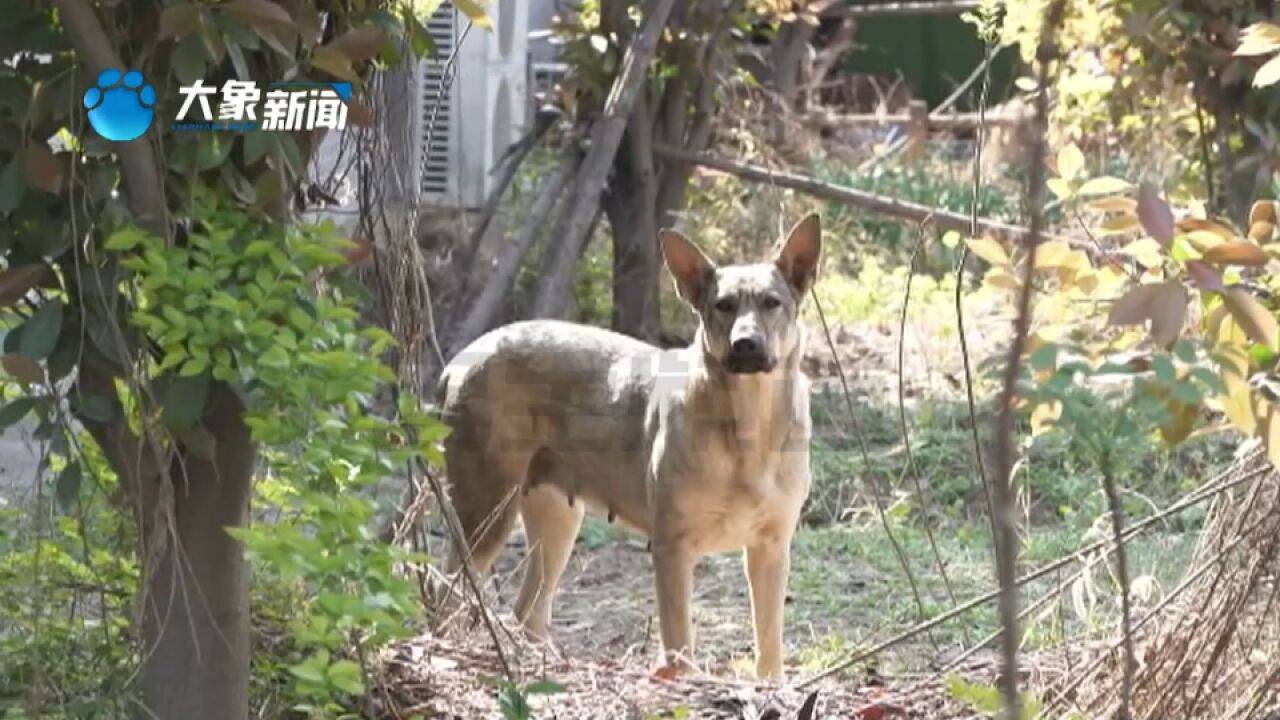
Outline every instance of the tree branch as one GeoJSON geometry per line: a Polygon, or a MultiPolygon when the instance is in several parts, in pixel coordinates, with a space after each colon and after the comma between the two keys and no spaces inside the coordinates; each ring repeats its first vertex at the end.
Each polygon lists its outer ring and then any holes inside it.
{"type": "Polygon", "coordinates": [[[569,303],[574,270],[600,206],[600,189],[606,186],[608,174],[627,125],[631,110],[639,93],[643,88],[648,66],[656,52],[658,42],[676,0],[650,0],[639,32],[630,44],[601,116],[594,123],[589,151],[578,177],[574,191],[553,236],[558,242],[550,251],[543,285],[535,301],[532,316],[537,317],[558,317],[563,315],[569,303]]]}
{"type": "MultiPolygon", "coordinates": [[[[129,206],[139,226],[157,236],[168,240],[169,234],[164,189],[156,155],[150,141],[146,137],[133,141],[114,144],[115,153],[119,156],[129,206]]],[[[80,60],[95,77],[105,69],[123,67],[92,7],[84,0],[54,0],[64,29],[80,60]]]]}

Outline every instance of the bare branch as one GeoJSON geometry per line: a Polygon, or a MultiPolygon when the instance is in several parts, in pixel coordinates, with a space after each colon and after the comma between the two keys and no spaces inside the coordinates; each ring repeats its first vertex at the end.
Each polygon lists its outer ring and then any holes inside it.
{"type": "Polygon", "coordinates": [[[1044,227],[1043,201],[1045,174],[1045,139],[1048,110],[1048,92],[1051,61],[1057,53],[1053,43],[1065,9],[1065,0],[1054,0],[1046,11],[1038,47],[1039,77],[1034,130],[1030,134],[1028,192],[1031,216],[1029,233],[1024,242],[1027,254],[1012,338],[999,401],[994,452],[997,472],[993,489],[996,535],[995,551],[999,585],[998,614],[1003,632],[1001,643],[1002,668],[1000,685],[1006,720],[1019,720],[1022,716],[1021,699],[1018,692],[1018,651],[1019,647],[1016,570],[1018,554],[1018,536],[1015,500],[1011,477],[1014,460],[1013,415],[1022,358],[1030,328],[1035,258],[1044,227]]]}

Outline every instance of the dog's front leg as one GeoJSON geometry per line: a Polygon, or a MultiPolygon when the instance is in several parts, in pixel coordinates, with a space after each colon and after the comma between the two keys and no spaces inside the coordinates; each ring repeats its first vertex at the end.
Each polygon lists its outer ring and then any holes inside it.
{"type": "Polygon", "coordinates": [[[692,625],[690,611],[694,558],[682,542],[655,538],[653,544],[653,559],[655,572],[659,619],[664,658],[659,674],[668,677],[694,669],[692,658],[693,648],[692,625]]]}
{"type": "Polygon", "coordinates": [[[772,541],[763,541],[745,549],[745,568],[750,591],[756,655],[756,675],[762,678],[781,677],[783,654],[783,614],[789,569],[789,538],[772,541]]]}

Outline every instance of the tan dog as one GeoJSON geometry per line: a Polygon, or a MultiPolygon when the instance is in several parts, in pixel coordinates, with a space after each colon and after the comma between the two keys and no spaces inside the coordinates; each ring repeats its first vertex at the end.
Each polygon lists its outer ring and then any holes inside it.
{"type": "MultiPolygon", "coordinates": [[[[702,319],[692,347],[666,352],[628,337],[601,329],[555,321],[521,322],[492,331],[464,349],[445,371],[439,387],[439,406],[453,431],[445,442],[447,470],[456,509],[470,544],[470,559],[479,574],[487,571],[504,545],[519,510],[529,541],[528,565],[515,612],[531,635],[546,638],[551,617],[551,600],[588,507],[650,536],[666,673],[690,669],[693,644],[690,609],[694,564],[704,554],[743,549],[754,624],[757,675],[780,676],[783,664],[782,618],[789,565],[789,546],[810,484],[808,380],[799,372],[803,333],[797,322],[799,307],[815,279],[821,244],[819,218],[813,214],[796,225],[770,263],[717,267],[681,234],[665,230],[660,237],[664,258],[681,296],[702,319]]],[[[455,547],[450,569],[456,571],[462,562],[455,547]]]]}

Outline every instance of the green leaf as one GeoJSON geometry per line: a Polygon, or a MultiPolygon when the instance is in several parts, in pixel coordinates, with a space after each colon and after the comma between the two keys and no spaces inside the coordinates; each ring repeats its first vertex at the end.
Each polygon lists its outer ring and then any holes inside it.
{"type": "Polygon", "coordinates": [[[259,363],[266,367],[277,368],[288,368],[291,363],[289,356],[285,350],[279,346],[274,346],[259,357],[259,363]]]}
{"type": "Polygon", "coordinates": [[[260,239],[250,242],[243,251],[243,255],[248,258],[255,258],[263,256],[269,253],[276,246],[273,241],[260,239]]]}
{"type": "Polygon", "coordinates": [[[339,660],[331,665],[326,672],[329,682],[343,692],[354,695],[363,694],[363,684],[361,670],[355,662],[348,660],[339,660]]]}
{"type": "Polygon", "coordinates": [[[144,232],[137,227],[122,227],[111,234],[104,245],[104,248],[109,251],[123,252],[134,249],[138,244],[144,240],[146,236],[144,232]]]}
{"type": "Polygon", "coordinates": [[[28,397],[21,397],[0,408],[0,429],[6,428],[16,423],[24,418],[35,407],[35,399],[28,397]]]}
{"type": "Polygon", "coordinates": [[[21,204],[26,190],[26,185],[23,175],[23,171],[19,156],[16,154],[0,175],[0,216],[8,215],[21,204]]]}
{"type": "Polygon", "coordinates": [[[52,353],[55,348],[62,325],[62,304],[60,300],[50,299],[24,325],[18,351],[29,359],[40,360],[52,353]]]}
{"type": "MultiPolygon", "coordinates": [[[[182,38],[176,45],[171,57],[172,72],[182,84],[189,85],[193,84],[198,80],[204,79],[206,72],[206,64],[202,42],[198,34],[191,34],[182,38]]],[[[197,123],[204,118],[192,118],[189,114],[187,119],[197,123]]],[[[199,110],[193,110],[197,115],[199,110]]]]}
{"type": "Polygon", "coordinates": [[[57,478],[55,486],[55,495],[60,506],[65,510],[70,508],[78,497],[82,479],[82,467],[79,461],[73,461],[68,463],[57,478]]]}
{"type": "Polygon", "coordinates": [[[563,686],[555,682],[543,680],[531,683],[525,687],[526,694],[554,694],[562,692],[564,690],[563,686]]]}
{"type": "Polygon", "coordinates": [[[201,135],[197,153],[197,165],[200,170],[207,170],[218,167],[224,163],[229,155],[234,143],[234,135],[227,133],[210,132],[201,135]]]}
{"type": "Polygon", "coordinates": [[[177,378],[170,382],[164,395],[163,408],[163,419],[166,425],[173,429],[185,429],[195,424],[202,415],[209,391],[209,377],[205,374],[193,376],[177,378]]]}
{"type": "Polygon", "coordinates": [[[115,409],[113,404],[109,399],[93,393],[80,392],[70,395],[70,402],[76,414],[93,421],[102,422],[109,422],[115,418],[115,409]]]}
{"type": "Polygon", "coordinates": [[[210,461],[215,460],[216,446],[216,437],[202,425],[196,424],[174,432],[176,438],[193,456],[210,461]]]}
{"type": "Polygon", "coordinates": [[[1047,343],[1036,349],[1030,356],[1029,361],[1033,369],[1038,370],[1046,370],[1051,369],[1055,366],[1059,349],[1058,345],[1054,343],[1047,343]]]}

